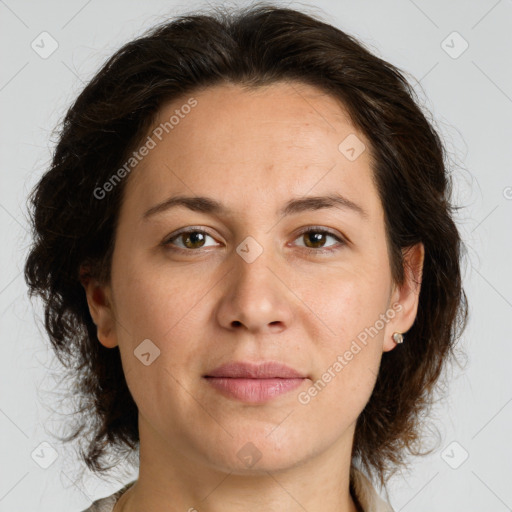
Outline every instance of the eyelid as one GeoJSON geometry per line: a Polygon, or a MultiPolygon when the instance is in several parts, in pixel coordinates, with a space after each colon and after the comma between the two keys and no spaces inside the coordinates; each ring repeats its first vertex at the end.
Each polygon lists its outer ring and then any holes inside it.
{"type": "Polygon", "coordinates": [[[347,239],[340,233],[327,227],[315,225],[310,225],[312,226],[307,226],[299,231],[297,235],[298,236],[311,231],[315,232],[319,232],[331,235],[335,238],[339,239],[339,241],[347,243],[347,239]]]}

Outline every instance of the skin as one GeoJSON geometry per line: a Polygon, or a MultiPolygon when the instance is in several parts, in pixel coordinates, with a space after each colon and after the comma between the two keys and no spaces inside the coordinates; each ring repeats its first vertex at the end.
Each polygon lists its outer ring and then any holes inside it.
{"type": "MultiPolygon", "coordinates": [[[[349,472],[355,424],[371,395],[383,353],[397,348],[391,334],[408,331],[416,317],[424,249],[420,243],[405,254],[411,269],[402,287],[393,285],[386,244],[383,209],[371,178],[369,141],[355,129],[339,102],[310,85],[285,82],[250,91],[232,84],[211,87],[193,94],[199,104],[141,161],[127,180],[114,247],[111,282],[105,285],[93,280],[83,282],[99,341],[106,347],[119,347],[127,383],[139,410],[140,465],[138,482],[119,499],[114,512],[189,511],[192,507],[205,512],[264,511],[356,512],[349,490],[349,472]],[[262,404],[247,404],[221,395],[201,377],[224,362],[253,361],[280,361],[309,376],[300,387],[262,404]],[[298,401],[298,394],[309,389],[364,330],[396,303],[402,307],[334,378],[306,406],[298,401]],[[368,211],[367,219],[347,208],[323,208],[280,217],[277,212],[289,199],[335,193],[342,194],[368,211]],[[171,196],[180,195],[210,196],[233,210],[231,215],[214,215],[178,207],[142,220],[145,211],[171,196]],[[368,148],[352,162],[337,149],[349,134],[355,134],[368,148]],[[172,252],[172,244],[160,245],[179,229],[192,226],[208,232],[203,238],[176,237],[173,243],[189,253],[172,252]],[[249,235],[264,249],[254,261],[248,264],[235,249],[249,235]],[[146,367],[133,352],[147,338],[160,349],[160,356],[146,367]],[[250,468],[236,453],[250,441],[262,457],[250,468]],[[301,235],[300,230],[312,226],[327,228],[346,240],[343,245],[329,234],[315,244],[315,232],[301,235]],[[321,248],[335,248],[331,253],[319,254],[321,248]]],[[[189,98],[164,105],[156,124],[164,122],[189,98]]]]}

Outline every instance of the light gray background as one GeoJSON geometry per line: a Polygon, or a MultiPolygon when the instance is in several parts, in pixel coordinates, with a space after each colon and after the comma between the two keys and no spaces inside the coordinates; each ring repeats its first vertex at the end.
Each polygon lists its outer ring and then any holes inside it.
{"type": "MultiPolygon", "coordinates": [[[[432,417],[442,437],[441,446],[430,456],[415,460],[411,471],[390,480],[390,501],[396,511],[512,511],[512,459],[511,440],[512,400],[510,319],[512,315],[512,158],[510,153],[512,108],[512,4],[511,0],[453,1],[398,0],[394,1],[321,1],[314,3],[320,16],[370,45],[374,52],[412,75],[416,89],[434,116],[454,161],[456,203],[465,206],[456,220],[470,252],[463,279],[470,303],[470,321],[462,343],[468,354],[467,368],[453,370],[448,397],[435,410],[432,417]],[[468,49],[455,58],[466,40],[468,49]]],[[[206,4],[199,2],[74,0],[66,2],[0,0],[0,107],[1,111],[0,263],[1,386],[0,391],[0,511],[80,511],[94,499],[112,493],[137,474],[132,472],[104,482],[91,475],[81,482],[74,479],[79,463],[70,447],[55,442],[50,433],[65,419],[60,401],[66,385],[58,381],[57,365],[46,345],[46,335],[36,317],[42,310],[28,301],[21,271],[29,242],[25,212],[27,194],[47,166],[55,137],[51,133],[76,95],[109,55],[166,15],[178,14],[206,4]],[[56,51],[44,60],[30,45],[45,30],[59,43],[56,51]],[[35,461],[50,461],[51,449],[42,442],[50,443],[58,456],[46,470],[35,461]]],[[[293,2],[289,4],[299,9],[313,4],[293,2]]]]}

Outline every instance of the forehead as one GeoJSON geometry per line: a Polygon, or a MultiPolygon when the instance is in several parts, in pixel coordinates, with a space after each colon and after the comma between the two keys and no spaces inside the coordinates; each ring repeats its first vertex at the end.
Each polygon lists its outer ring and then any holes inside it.
{"type": "Polygon", "coordinates": [[[154,141],[154,146],[140,162],[130,177],[126,197],[136,196],[139,207],[149,207],[171,195],[179,194],[213,196],[232,208],[242,210],[251,202],[258,201],[261,206],[265,203],[279,203],[293,196],[316,195],[336,191],[366,204],[369,211],[376,197],[371,178],[369,144],[365,136],[353,126],[347,113],[338,100],[314,87],[299,83],[278,83],[248,91],[238,85],[226,84],[209,87],[168,103],[161,108],[148,136],[154,141]],[[347,140],[360,153],[355,159],[347,152],[347,140]]]}

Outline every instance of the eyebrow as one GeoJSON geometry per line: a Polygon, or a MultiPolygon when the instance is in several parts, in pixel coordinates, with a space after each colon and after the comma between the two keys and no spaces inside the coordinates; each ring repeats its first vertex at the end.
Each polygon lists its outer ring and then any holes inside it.
{"type": "MultiPolygon", "coordinates": [[[[348,199],[340,194],[330,194],[323,196],[309,196],[291,199],[278,212],[280,216],[288,216],[306,211],[331,208],[337,208],[352,211],[356,213],[367,220],[369,216],[368,212],[359,205],[348,199]]],[[[226,216],[233,215],[233,211],[215,199],[203,196],[174,196],[148,209],[143,215],[144,220],[175,207],[184,207],[197,212],[226,216]]]]}

